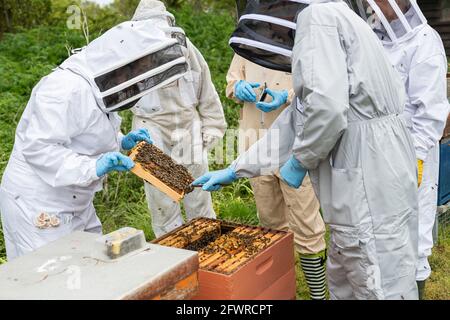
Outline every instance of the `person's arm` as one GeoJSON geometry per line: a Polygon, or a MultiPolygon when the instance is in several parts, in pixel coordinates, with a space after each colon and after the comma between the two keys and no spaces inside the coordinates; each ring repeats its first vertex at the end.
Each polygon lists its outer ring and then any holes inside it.
{"type": "Polygon", "coordinates": [[[222,138],[225,133],[227,126],[223,109],[220,99],[212,80],[210,70],[207,63],[202,55],[196,47],[192,43],[188,42],[188,47],[190,51],[190,60],[196,60],[191,64],[197,66],[199,70],[197,70],[200,74],[198,94],[198,103],[197,107],[202,125],[202,134],[211,137],[222,138]]]}
{"type": "Polygon", "coordinates": [[[411,117],[412,123],[412,135],[416,151],[416,155],[418,159],[424,161],[427,157],[429,150],[435,146],[441,138],[445,127],[449,111],[449,104],[447,98],[447,85],[446,81],[447,65],[445,56],[440,54],[432,56],[416,65],[412,66],[409,73],[408,92],[410,98],[410,102],[417,107],[415,114],[411,117]]]}
{"type": "Polygon", "coordinates": [[[240,57],[239,55],[235,54],[230,65],[226,78],[227,84],[226,90],[226,94],[227,98],[232,99],[239,103],[243,102],[235,97],[235,86],[238,81],[242,80],[246,80],[245,73],[245,62],[244,58],[240,57]]]}
{"type": "Polygon", "coordinates": [[[90,114],[82,114],[87,109],[81,106],[87,103],[95,103],[95,99],[90,92],[85,92],[79,88],[73,88],[71,92],[61,92],[60,84],[46,82],[35,93],[33,109],[31,118],[23,137],[23,155],[26,161],[40,178],[52,187],[75,186],[87,186],[99,179],[96,173],[96,162],[101,155],[92,157],[76,153],[67,147],[73,138],[82,133],[90,114]]]}
{"type": "Polygon", "coordinates": [[[332,25],[324,25],[315,19],[316,12],[323,9],[312,6],[301,13],[298,20],[297,30],[302,30],[297,33],[293,54],[292,66],[294,82],[294,89],[304,108],[304,127],[295,146],[294,154],[304,168],[309,169],[316,169],[322,160],[326,159],[347,127],[347,113],[349,109],[349,89],[346,53],[343,48],[340,35],[337,27],[332,25]]]}
{"type": "Polygon", "coordinates": [[[266,134],[249,148],[246,152],[242,154],[234,161],[230,167],[235,171],[238,178],[249,178],[264,175],[271,175],[283,165],[288,160],[292,153],[292,149],[296,132],[296,112],[295,107],[291,106],[285,109],[276,119],[266,134]]]}

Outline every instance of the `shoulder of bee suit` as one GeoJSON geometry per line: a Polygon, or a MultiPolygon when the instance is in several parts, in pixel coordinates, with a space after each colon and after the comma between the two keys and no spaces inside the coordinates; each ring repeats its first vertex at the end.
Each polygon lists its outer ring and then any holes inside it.
{"type": "Polygon", "coordinates": [[[59,101],[69,106],[72,105],[77,109],[85,109],[87,105],[92,106],[92,105],[96,106],[96,101],[90,85],[84,78],[68,70],[57,69],[42,79],[36,87],[35,93],[36,97],[45,97],[54,101],[59,101]],[[79,105],[71,103],[73,100],[84,102],[79,105]],[[64,86],[60,85],[64,82],[64,86]]]}
{"type": "Polygon", "coordinates": [[[444,47],[443,42],[439,34],[431,26],[427,24],[422,28],[414,38],[409,41],[413,41],[416,48],[414,56],[412,63],[412,66],[420,64],[433,57],[440,55],[445,59],[446,55],[444,47]]]}
{"type": "Polygon", "coordinates": [[[187,49],[187,59],[191,69],[195,71],[201,72],[204,67],[207,63],[202,54],[196,46],[187,38],[186,37],[187,49]]]}
{"type": "Polygon", "coordinates": [[[336,1],[326,2],[316,1],[303,10],[299,15],[297,20],[300,24],[302,20],[307,23],[312,25],[331,26],[337,27],[339,18],[346,11],[351,11],[346,3],[340,1],[336,1]]]}
{"type": "Polygon", "coordinates": [[[47,110],[64,108],[68,114],[74,115],[73,119],[80,127],[83,121],[89,119],[92,114],[101,111],[98,106],[90,84],[82,77],[68,70],[57,69],[50,74],[42,79],[33,93],[34,99],[41,108],[43,102],[47,110]],[[64,86],[60,85],[64,82],[64,86]],[[83,117],[78,116],[83,114],[83,117]]]}
{"type": "Polygon", "coordinates": [[[60,98],[63,98],[73,94],[92,92],[91,88],[88,82],[82,77],[70,71],[61,69],[55,69],[54,71],[43,78],[39,84],[39,91],[43,93],[46,92],[52,95],[55,95],[55,92],[64,91],[64,95],[60,96],[60,98]],[[64,83],[64,86],[61,86],[61,83],[64,83]]]}

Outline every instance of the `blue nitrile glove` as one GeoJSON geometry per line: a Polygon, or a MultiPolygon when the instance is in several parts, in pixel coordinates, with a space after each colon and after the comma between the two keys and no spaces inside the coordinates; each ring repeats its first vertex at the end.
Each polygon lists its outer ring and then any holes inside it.
{"type": "Polygon", "coordinates": [[[291,155],[291,157],[283,166],[280,171],[281,177],[289,186],[297,189],[301,186],[304,179],[307,173],[307,171],[295,157],[291,155]]]}
{"type": "Polygon", "coordinates": [[[103,155],[97,160],[96,167],[96,172],[98,177],[101,177],[108,173],[112,171],[128,171],[132,169],[135,165],[133,161],[128,157],[118,152],[111,152],[103,155]]]}
{"type": "Polygon", "coordinates": [[[264,90],[273,98],[272,102],[258,102],[256,105],[257,108],[264,112],[270,112],[276,110],[285,104],[286,104],[288,97],[288,91],[286,90],[279,91],[275,91],[268,89],[264,90]]]}
{"type": "Polygon", "coordinates": [[[194,186],[202,186],[203,191],[218,191],[222,186],[226,185],[231,184],[238,179],[234,170],[230,168],[225,168],[227,169],[207,173],[195,180],[192,184],[194,186]]]}
{"type": "Polygon", "coordinates": [[[125,150],[130,150],[136,146],[138,142],[145,141],[151,144],[153,143],[147,129],[140,129],[132,131],[125,136],[124,137],[122,141],[122,149],[125,150]]]}
{"type": "Polygon", "coordinates": [[[256,102],[256,93],[254,92],[254,88],[257,88],[261,85],[258,83],[250,83],[246,81],[242,80],[240,80],[235,84],[234,93],[235,91],[235,96],[240,100],[246,102],[256,102]]]}

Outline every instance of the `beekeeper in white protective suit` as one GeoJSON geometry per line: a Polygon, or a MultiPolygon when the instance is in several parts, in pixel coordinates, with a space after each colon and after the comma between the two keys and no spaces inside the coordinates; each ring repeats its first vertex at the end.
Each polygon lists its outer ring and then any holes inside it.
{"type": "MultiPolygon", "coordinates": [[[[167,154],[171,155],[176,161],[186,166],[189,171],[195,178],[209,171],[207,151],[213,148],[218,141],[223,137],[227,126],[219,97],[213,84],[207,63],[196,47],[186,38],[182,29],[175,27],[175,19],[166,9],[162,2],[153,0],[142,0],[133,19],[152,19],[157,27],[161,28],[177,35],[183,42],[189,67],[189,71],[179,80],[161,88],[142,98],[132,110],[134,114],[133,121],[133,128],[147,128],[155,144],[167,154]]],[[[152,225],[154,233],[158,237],[171,231],[184,223],[179,203],[175,202],[150,184],[145,183],[145,192],[152,219],[152,225]]],[[[186,195],[183,201],[187,219],[190,220],[197,217],[216,218],[212,203],[211,195],[197,188],[194,191],[186,195]]]]}
{"type": "Polygon", "coordinates": [[[81,51],[69,58],[50,74],[42,79],[34,89],[16,131],[14,148],[2,180],[0,194],[0,206],[8,259],[13,259],[77,230],[97,233],[101,233],[101,224],[94,209],[93,200],[95,193],[102,189],[102,178],[110,171],[127,171],[134,166],[133,161],[119,152],[120,148],[128,151],[140,141],[152,142],[146,129],[136,130],[124,136],[120,133],[121,120],[116,111],[131,108],[142,96],[183,76],[188,67],[180,44],[157,28],[151,20],[123,22],[108,31],[81,51]]]}
{"type": "MultiPolygon", "coordinates": [[[[278,117],[268,134],[241,156],[227,169],[207,174],[193,182],[207,190],[217,190],[222,185],[243,177],[254,177],[282,165],[280,172],[285,182],[294,187],[299,187],[305,175],[309,173],[322,207],[324,218],[330,229],[327,270],[331,299],[418,299],[415,275],[417,259],[417,172],[413,142],[402,116],[406,96],[400,77],[392,67],[381,44],[368,25],[353,12],[345,1],[330,1],[318,0],[299,13],[296,25],[279,17],[251,16],[246,19],[265,20],[285,28],[285,34],[296,34],[292,57],[292,69],[294,89],[298,99],[278,117]],[[257,158],[258,153],[267,155],[257,158]]],[[[289,44],[273,42],[269,39],[255,37],[250,28],[247,39],[245,33],[233,36],[230,43],[238,54],[241,50],[250,51],[263,60],[267,58],[272,66],[290,63],[289,44]]],[[[258,1],[248,1],[257,7],[265,4],[258,1]]]]}
{"type": "MultiPolygon", "coordinates": [[[[323,300],[327,297],[325,224],[320,213],[320,206],[309,177],[305,178],[301,188],[295,189],[283,183],[278,171],[273,175],[266,175],[250,179],[260,224],[265,227],[280,230],[293,231],[295,248],[299,256],[301,271],[304,275],[309,291],[309,297],[313,300],[323,300]]],[[[226,93],[228,98],[233,99],[242,105],[239,122],[239,145],[242,152],[246,151],[254,143],[264,136],[272,124],[283,111],[289,107],[295,95],[289,63],[285,71],[274,70],[259,65],[235,53],[226,76],[227,84],[226,93]],[[258,92],[262,92],[261,97],[266,96],[263,103],[258,96],[258,92]]],[[[270,1],[270,15],[283,16],[297,13],[299,3],[285,1],[270,1]]],[[[276,28],[272,27],[263,21],[257,24],[254,20],[241,20],[240,28],[233,36],[238,36],[239,32],[245,33],[247,25],[242,23],[247,21],[253,29],[262,30],[258,33],[269,33],[265,38],[279,39],[276,28]]],[[[237,0],[237,6],[238,18],[255,12],[247,12],[246,1],[237,0]]],[[[254,56],[252,51],[248,51],[249,56],[254,56]]]]}
{"type": "Polygon", "coordinates": [[[392,63],[399,72],[405,84],[407,93],[407,100],[404,114],[406,118],[408,127],[412,135],[418,160],[419,182],[419,245],[418,250],[419,260],[416,278],[418,282],[419,295],[422,299],[426,279],[431,275],[431,269],[428,261],[433,245],[433,237],[432,233],[437,209],[437,198],[439,174],[439,141],[442,137],[449,111],[446,76],[447,72],[447,60],[445,50],[441,39],[437,32],[428,25],[424,16],[415,0],[407,0],[371,1],[357,0],[355,6],[360,14],[372,27],[382,41],[392,63]]]}

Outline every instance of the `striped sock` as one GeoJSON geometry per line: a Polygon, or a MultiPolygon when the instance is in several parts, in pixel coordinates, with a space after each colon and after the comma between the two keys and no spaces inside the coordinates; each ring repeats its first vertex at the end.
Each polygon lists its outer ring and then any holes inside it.
{"type": "Polygon", "coordinates": [[[326,269],[325,267],[326,255],[325,251],[321,253],[314,255],[301,255],[300,258],[301,266],[304,273],[307,284],[310,292],[310,296],[312,300],[325,300],[326,298],[327,287],[326,282],[326,269]]]}

